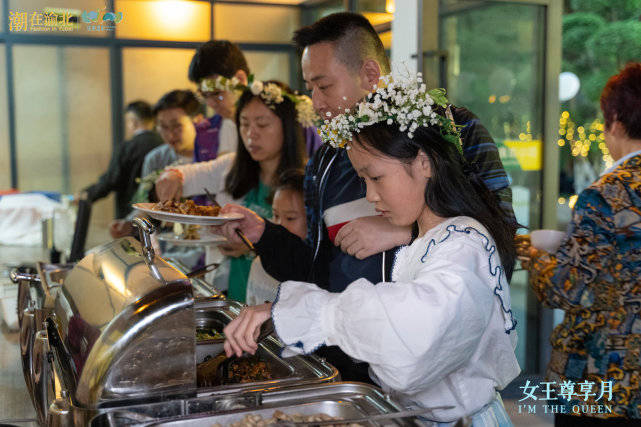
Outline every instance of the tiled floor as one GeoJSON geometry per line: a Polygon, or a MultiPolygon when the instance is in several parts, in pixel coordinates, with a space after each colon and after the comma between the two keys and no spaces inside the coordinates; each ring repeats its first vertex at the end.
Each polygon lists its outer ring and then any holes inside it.
{"type": "Polygon", "coordinates": [[[19,334],[17,330],[17,315],[15,311],[15,304],[17,293],[17,287],[9,279],[6,270],[12,266],[27,262],[32,262],[43,257],[42,248],[20,247],[15,247],[0,245],[0,287],[0,297],[2,304],[0,304],[0,424],[12,424],[22,426],[36,426],[36,422],[19,422],[15,420],[26,419],[35,419],[36,415],[30,398],[27,391],[22,371],[19,347],[19,334]]]}
{"type": "Polygon", "coordinates": [[[0,423],[14,424],[22,426],[37,426],[35,422],[18,423],[12,420],[25,419],[35,419],[36,415],[30,398],[26,389],[25,382],[22,372],[19,349],[19,337],[17,332],[10,331],[4,323],[1,328],[0,339],[0,423]]]}

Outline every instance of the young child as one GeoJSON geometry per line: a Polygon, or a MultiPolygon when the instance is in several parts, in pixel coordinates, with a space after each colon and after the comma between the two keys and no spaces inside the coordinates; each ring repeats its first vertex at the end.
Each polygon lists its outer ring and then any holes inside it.
{"type": "MultiPolygon", "coordinates": [[[[370,363],[370,375],[383,389],[408,408],[425,410],[424,418],[448,425],[466,417],[476,426],[510,426],[511,422],[497,392],[510,383],[521,371],[515,356],[516,335],[505,271],[514,264],[514,225],[507,223],[497,200],[470,166],[464,162],[458,132],[448,117],[444,95],[441,91],[427,91],[418,76],[396,81],[387,76],[377,91],[348,112],[335,117],[322,127],[322,137],[337,148],[346,147],[350,161],[366,186],[366,198],[390,223],[406,226],[413,225],[417,236],[411,244],[399,250],[394,261],[391,282],[374,284],[365,279],[356,280],[341,293],[331,293],[313,284],[289,281],[282,283],[274,303],[245,308],[225,329],[227,354],[257,351],[255,340],[261,323],[272,316],[277,334],[290,350],[308,353],[323,345],[337,345],[350,356],[370,363]]],[[[234,227],[240,228],[250,240],[258,234],[260,218],[237,206],[227,206],[224,211],[245,212],[245,219],[224,225],[228,239],[234,227]]]]}
{"type": "MultiPolygon", "coordinates": [[[[303,194],[304,170],[294,169],[285,172],[281,175],[273,197],[272,207],[274,223],[282,226],[292,233],[298,235],[302,240],[307,236],[307,225],[303,194]]],[[[263,268],[259,256],[253,260],[249,274],[246,299],[247,305],[256,305],[274,301],[280,282],[268,274],[263,268]]]]}

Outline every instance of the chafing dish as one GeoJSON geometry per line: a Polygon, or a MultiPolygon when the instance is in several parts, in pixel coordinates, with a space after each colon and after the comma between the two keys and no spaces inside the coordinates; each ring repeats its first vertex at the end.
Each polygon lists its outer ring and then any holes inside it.
{"type": "Polygon", "coordinates": [[[14,272],[12,277],[19,285],[19,309],[23,314],[21,320],[21,351],[25,380],[41,424],[86,426],[93,417],[117,410],[143,411],[149,408],[163,408],[158,413],[164,417],[181,415],[183,399],[241,393],[247,390],[267,390],[299,383],[303,384],[335,381],[339,378],[336,369],[316,357],[279,358],[283,346],[275,337],[269,337],[260,345],[259,354],[278,367],[274,380],[242,384],[225,384],[214,387],[197,387],[196,364],[222,350],[222,340],[196,341],[197,325],[210,325],[221,328],[238,315],[243,306],[238,302],[221,300],[219,296],[207,298],[194,297],[194,287],[183,273],[155,255],[149,241],[149,233],[154,231],[150,223],[138,221],[138,227],[143,228],[141,243],[130,237],[119,239],[95,249],[75,265],[58,266],[39,263],[37,275],[14,272]]]}
{"type": "MultiPolygon", "coordinates": [[[[144,414],[142,412],[120,411],[99,415],[93,419],[91,425],[96,427],[121,425],[140,426],[194,427],[219,425],[224,426],[241,421],[248,414],[260,415],[264,419],[270,419],[277,409],[286,414],[314,415],[321,413],[334,417],[344,419],[366,418],[382,414],[403,414],[404,409],[375,387],[360,383],[343,382],[330,384],[301,386],[264,391],[250,391],[243,394],[224,396],[208,396],[182,400],[183,413],[178,416],[161,418],[151,410],[144,414]]],[[[415,418],[392,418],[386,420],[363,422],[359,424],[373,426],[416,426],[415,418]]]]}

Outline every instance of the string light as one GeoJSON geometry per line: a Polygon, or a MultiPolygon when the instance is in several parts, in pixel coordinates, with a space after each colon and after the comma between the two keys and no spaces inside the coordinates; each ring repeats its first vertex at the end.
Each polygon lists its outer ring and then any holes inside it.
{"type": "Polygon", "coordinates": [[[560,147],[568,146],[573,157],[587,157],[592,149],[592,142],[599,142],[595,145],[601,153],[601,157],[606,165],[610,165],[614,162],[605,144],[604,125],[598,118],[581,126],[577,126],[571,119],[569,111],[563,111],[559,119],[559,138],[556,144],[560,147]]]}

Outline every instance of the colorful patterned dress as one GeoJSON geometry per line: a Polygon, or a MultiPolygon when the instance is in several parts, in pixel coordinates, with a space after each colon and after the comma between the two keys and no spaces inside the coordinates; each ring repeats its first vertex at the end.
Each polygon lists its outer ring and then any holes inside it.
{"type": "Polygon", "coordinates": [[[641,418],[641,394],[639,384],[641,375],[641,154],[637,154],[604,175],[579,195],[566,236],[557,252],[553,254],[538,250],[530,268],[530,283],[535,293],[546,306],[563,309],[566,313],[563,322],[556,327],[551,335],[552,353],[547,373],[549,381],[556,381],[557,385],[574,383],[576,395],[568,394],[560,400],[567,405],[611,405],[612,413],[590,413],[585,415],[602,418],[622,417],[641,418]],[[593,383],[590,390],[581,393],[579,384],[593,383]]]}

